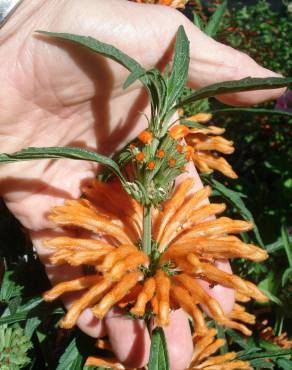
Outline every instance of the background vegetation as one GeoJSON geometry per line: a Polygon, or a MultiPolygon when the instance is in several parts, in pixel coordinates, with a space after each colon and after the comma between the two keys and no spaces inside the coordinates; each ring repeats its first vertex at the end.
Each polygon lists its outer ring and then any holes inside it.
{"type": "MultiPolygon", "coordinates": [[[[292,134],[291,129],[292,117],[274,114],[274,102],[260,107],[273,110],[269,114],[257,109],[256,113],[235,110],[218,113],[215,111],[228,108],[213,100],[205,103],[205,107],[214,112],[214,122],[227,128],[227,138],[234,140],[237,149],[230,160],[240,179],[227,181],[219,176],[205,176],[205,181],[211,183],[215,189],[214,196],[223,196],[231,204],[233,214],[239,214],[244,218],[254,217],[260,233],[252,233],[244,235],[245,239],[261,245],[269,251],[270,259],[265,263],[258,264],[239,260],[234,267],[243,276],[258,283],[270,297],[270,302],[265,305],[254,304],[248,310],[258,315],[258,325],[252,338],[247,339],[233,331],[219,328],[219,336],[226,337],[228,343],[221,351],[238,350],[238,358],[250,360],[253,366],[258,369],[270,368],[287,370],[292,368],[291,351],[282,348],[283,344],[274,338],[292,329],[292,250],[291,246],[292,214],[292,134]],[[261,323],[266,320],[274,334],[268,338],[263,335],[261,323]]],[[[58,328],[57,323],[63,312],[62,304],[45,304],[39,296],[49,285],[42,266],[33,251],[26,233],[2,204],[0,218],[0,369],[37,369],[78,370],[82,368],[86,356],[95,352],[94,341],[77,330],[65,331],[58,328]]],[[[283,2],[279,12],[272,11],[267,2],[262,0],[249,7],[237,6],[237,10],[227,9],[216,38],[221,41],[246,52],[263,65],[287,76],[292,76],[292,14],[288,10],[287,4],[283,2]]],[[[185,13],[191,18],[195,9],[203,25],[222,1],[190,1],[185,13]]],[[[289,110],[289,95],[285,102],[279,102],[277,108],[289,110]]]]}

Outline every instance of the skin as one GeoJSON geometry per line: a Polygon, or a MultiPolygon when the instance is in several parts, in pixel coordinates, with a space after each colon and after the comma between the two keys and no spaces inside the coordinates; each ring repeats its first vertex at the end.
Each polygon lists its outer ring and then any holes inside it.
{"type": "MultiPolygon", "coordinates": [[[[58,32],[68,32],[91,36],[114,45],[134,58],[146,68],[156,66],[161,68],[171,60],[171,49],[177,29],[182,23],[191,42],[190,46],[191,56],[189,78],[189,85],[196,88],[225,80],[239,79],[247,76],[258,77],[277,76],[273,72],[262,68],[246,55],[208,38],[177,11],[168,7],[136,4],[121,0],[85,0],[81,2],[77,0],[25,0],[0,32],[0,142],[1,152],[13,152],[29,146],[54,146],[79,145],[109,156],[139,133],[146,125],[146,120],[139,112],[150,112],[147,99],[138,82],[125,92],[121,87],[129,72],[116,63],[66,42],[59,42],[34,34],[37,29],[58,32]]],[[[9,209],[30,232],[35,247],[47,270],[48,275],[53,284],[80,275],[80,270],[73,268],[51,266],[48,261],[49,251],[42,246],[42,241],[49,238],[55,231],[54,226],[46,218],[51,207],[69,198],[77,198],[80,194],[80,184],[93,176],[98,168],[91,163],[67,160],[30,162],[0,166],[0,191],[9,209]]],[[[92,317],[91,311],[87,308],[78,320],[79,329],[94,337],[108,333],[117,357],[129,366],[136,367],[146,364],[149,356],[150,338],[144,324],[110,313],[103,323],[92,317]]],[[[172,370],[181,370],[188,364],[191,354],[190,331],[185,314],[180,311],[174,314],[166,333],[172,370]]],[[[255,104],[267,100],[276,98],[283,93],[283,89],[221,95],[220,100],[233,105],[255,104]]],[[[234,301],[222,286],[219,294],[213,293],[223,307],[232,307],[234,301]]],[[[69,307],[75,295],[64,298],[65,307],[69,307]]],[[[191,174],[197,177],[196,171],[192,169],[191,174]]],[[[230,266],[225,261],[224,269],[230,266]]],[[[199,179],[196,186],[201,187],[199,179]]]]}

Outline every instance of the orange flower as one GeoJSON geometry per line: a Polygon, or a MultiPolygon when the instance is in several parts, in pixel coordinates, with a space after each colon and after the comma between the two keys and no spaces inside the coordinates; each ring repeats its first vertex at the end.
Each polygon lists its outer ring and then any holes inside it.
{"type": "Polygon", "coordinates": [[[247,336],[252,333],[243,323],[254,323],[253,316],[246,313],[237,304],[234,312],[227,317],[217,300],[213,298],[199,285],[197,278],[204,279],[212,284],[219,284],[235,290],[237,299],[241,301],[252,298],[263,303],[268,299],[255,285],[233,274],[218,269],[212,262],[217,259],[244,258],[258,262],[267,258],[267,252],[253,245],[247,244],[231,234],[236,234],[252,229],[250,222],[223,217],[209,220],[215,215],[224,211],[225,204],[201,204],[210,195],[211,189],[206,187],[189,196],[189,192],[195,182],[189,178],[174,190],[173,196],[163,204],[162,209],[153,211],[153,238],[158,243],[159,259],[156,269],[151,272],[152,276],[144,275],[141,271],[147,270],[150,262],[148,256],[136,246],[142,235],[142,207],[125,192],[119,183],[104,183],[94,180],[91,185],[83,189],[86,199],[72,200],[66,201],[65,205],[55,207],[49,217],[51,221],[60,226],[81,228],[94,233],[94,238],[78,238],[63,236],[47,241],[45,245],[53,249],[51,262],[55,264],[69,264],[74,266],[93,265],[96,273],[59,284],[44,294],[44,300],[51,301],[67,292],[87,290],[74,302],[61,322],[61,327],[70,328],[74,326],[80,314],[85,308],[90,307],[96,317],[103,318],[111,307],[121,302],[133,304],[132,312],[140,316],[144,316],[146,305],[151,304],[156,317],[156,323],[162,326],[167,325],[171,306],[181,307],[193,318],[196,336],[204,336],[207,332],[207,327],[199,305],[207,307],[213,319],[223,326],[239,330],[247,336]]]}
{"type": "Polygon", "coordinates": [[[270,342],[280,347],[287,349],[291,349],[292,347],[292,340],[289,340],[287,332],[282,332],[279,336],[275,335],[275,333],[272,327],[268,325],[268,320],[264,320],[257,324],[258,328],[260,331],[260,337],[266,341],[270,342]]]}
{"type": "Polygon", "coordinates": [[[145,157],[144,153],[143,152],[139,152],[135,157],[137,161],[143,161],[145,157]]]}
{"type": "Polygon", "coordinates": [[[161,149],[159,151],[158,149],[157,156],[157,157],[161,159],[165,157],[165,151],[161,149]]]}
{"type": "MultiPolygon", "coordinates": [[[[235,369],[248,370],[253,370],[248,361],[236,360],[236,352],[230,352],[219,355],[213,356],[225,343],[224,339],[216,338],[217,330],[212,328],[207,330],[206,334],[203,336],[194,336],[193,339],[194,350],[191,362],[187,370],[231,370],[235,369]]],[[[109,367],[116,369],[127,369],[115,359],[114,356],[106,360],[100,357],[91,357],[87,359],[86,366],[109,367]]],[[[112,351],[109,341],[98,339],[96,345],[101,350],[105,350],[112,351]]]]}
{"type": "Polygon", "coordinates": [[[169,167],[173,168],[174,167],[176,166],[176,160],[172,158],[170,159],[169,159],[168,163],[169,167]]]}
{"type": "Polygon", "coordinates": [[[212,118],[212,114],[210,113],[198,113],[189,117],[186,118],[188,119],[186,120],[195,122],[204,123],[210,121],[212,118]]]}
{"type": "Polygon", "coordinates": [[[153,138],[153,134],[150,131],[146,130],[142,132],[141,132],[138,137],[140,141],[144,143],[145,144],[149,144],[151,143],[153,138]]]}
{"type": "Polygon", "coordinates": [[[188,127],[184,125],[175,125],[169,129],[169,133],[170,137],[176,140],[179,140],[183,138],[188,135],[190,131],[188,127]]]}
{"type": "Polygon", "coordinates": [[[151,160],[153,161],[151,161],[147,164],[147,168],[150,170],[153,170],[154,169],[156,164],[155,165],[155,161],[151,160]]]}
{"type": "MultiPolygon", "coordinates": [[[[196,167],[197,167],[200,172],[212,172],[216,170],[231,178],[237,178],[237,175],[227,161],[217,153],[230,154],[234,152],[233,142],[225,139],[220,135],[226,131],[222,128],[210,125],[203,128],[193,128],[189,129],[189,133],[185,136],[186,143],[193,148],[192,158],[196,167]]],[[[187,118],[187,120],[205,123],[211,119],[212,115],[209,113],[199,113],[187,118]]]]}

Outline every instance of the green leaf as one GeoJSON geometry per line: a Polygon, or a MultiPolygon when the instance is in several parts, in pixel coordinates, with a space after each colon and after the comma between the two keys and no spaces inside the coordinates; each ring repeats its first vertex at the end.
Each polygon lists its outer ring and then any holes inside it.
{"type": "Polygon", "coordinates": [[[269,300],[276,304],[280,306],[283,306],[283,302],[277,297],[269,291],[261,287],[261,285],[260,283],[258,287],[262,290],[261,291],[269,298],[269,300]]]}
{"type": "Polygon", "coordinates": [[[204,32],[211,37],[215,37],[219,29],[221,23],[223,19],[223,17],[227,7],[227,1],[225,1],[219,6],[211,17],[206,27],[205,28],[204,32]]]}
{"type": "Polygon", "coordinates": [[[289,237],[287,229],[285,225],[282,225],[281,230],[281,237],[283,241],[283,243],[287,256],[289,264],[289,267],[292,268],[292,243],[289,242],[289,237]]]}
{"type": "Polygon", "coordinates": [[[5,153],[0,154],[0,163],[9,163],[13,162],[33,160],[42,159],[53,159],[66,158],[76,160],[83,160],[96,162],[101,164],[107,167],[118,176],[123,183],[127,182],[120,170],[118,165],[111,159],[102,155],[95,153],[95,152],[76,147],[44,147],[40,148],[32,147],[31,148],[27,148],[17,152],[9,154],[5,153]]]}
{"type": "Polygon", "coordinates": [[[205,26],[203,20],[200,16],[201,15],[197,14],[194,10],[193,12],[193,21],[194,25],[198,27],[200,30],[204,31],[205,26]]]}
{"type": "Polygon", "coordinates": [[[177,107],[181,107],[192,102],[205,98],[224,94],[237,92],[244,91],[248,91],[270,89],[283,87],[288,86],[292,86],[292,77],[288,78],[273,77],[267,78],[254,78],[249,77],[239,80],[227,81],[210,85],[196,91],[187,98],[185,100],[181,100],[177,107]]]}
{"type": "Polygon", "coordinates": [[[15,276],[13,272],[11,271],[5,271],[2,281],[0,291],[0,301],[2,302],[9,303],[9,301],[13,298],[20,297],[23,287],[19,285],[15,282],[15,276]]]}
{"type": "Polygon", "coordinates": [[[225,108],[213,110],[212,109],[211,113],[235,113],[233,114],[240,113],[247,113],[261,115],[272,115],[287,116],[292,118],[292,113],[287,111],[281,110],[272,109],[258,108],[239,108],[233,107],[235,108],[225,108]]]}
{"type": "Polygon", "coordinates": [[[128,88],[131,85],[137,80],[143,78],[141,77],[145,76],[146,72],[142,70],[141,69],[139,66],[138,68],[134,69],[130,74],[124,83],[123,86],[124,89],[128,88]]]}
{"type": "Polygon", "coordinates": [[[187,79],[188,75],[189,63],[190,59],[189,54],[189,40],[188,40],[183,26],[180,26],[177,33],[175,46],[174,59],[172,70],[168,83],[168,87],[167,92],[168,93],[167,100],[167,110],[171,108],[181,94],[185,86],[187,79]]]}
{"type": "Polygon", "coordinates": [[[226,187],[222,184],[210,176],[202,176],[203,181],[207,182],[212,188],[212,189],[217,191],[224,199],[235,207],[238,212],[244,219],[253,222],[253,231],[255,235],[256,239],[260,246],[264,247],[264,244],[261,237],[257,226],[253,217],[251,213],[247,208],[242,200],[243,194],[230,189],[226,187]]]}
{"type": "Polygon", "coordinates": [[[23,305],[19,307],[16,313],[10,314],[9,310],[4,311],[4,312],[0,319],[0,325],[13,323],[18,322],[25,321],[29,318],[40,317],[44,315],[59,315],[64,314],[64,309],[57,307],[56,309],[54,306],[44,303],[43,299],[39,297],[35,297],[23,305]]]}
{"type": "Polygon", "coordinates": [[[285,286],[288,280],[292,274],[292,267],[288,267],[290,268],[287,268],[284,272],[282,276],[282,281],[281,279],[282,287],[284,287],[285,286]]]}
{"type": "Polygon", "coordinates": [[[291,370],[292,368],[292,361],[288,359],[284,358],[281,358],[277,359],[277,364],[280,369],[287,370],[291,370]]]}
{"type": "Polygon", "coordinates": [[[136,61],[115,47],[111,45],[97,40],[89,36],[83,36],[67,33],[62,33],[50,32],[38,30],[37,32],[44,35],[60,39],[65,40],[71,41],[89,49],[97,53],[105,56],[119,63],[132,72],[137,71],[145,72],[144,68],[136,61]]]}
{"type": "Polygon", "coordinates": [[[167,346],[164,333],[162,328],[157,328],[153,331],[151,343],[150,357],[148,365],[148,370],[169,370],[169,364],[167,346]]]}
{"type": "MultiPolygon", "coordinates": [[[[270,244],[266,245],[266,249],[269,254],[272,253],[276,252],[284,248],[283,241],[281,238],[270,244]]],[[[292,236],[289,236],[289,242],[292,243],[292,236]]]]}
{"type": "Polygon", "coordinates": [[[283,304],[282,301],[278,298],[275,296],[278,294],[278,290],[280,286],[280,279],[278,279],[276,274],[277,273],[272,270],[270,270],[268,274],[258,285],[259,288],[267,295],[270,300],[280,306],[284,305],[283,304]]]}
{"type": "Polygon", "coordinates": [[[37,317],[32,317],[34,318],[29,318],[26,322],[24,330],[25,335],[29,338],[31,338],[34,332],[38,327],[42,321],[41,320],[41,319],[37,317]]]}
{"type": "Polygon", "coordinates": [[[206,126],[204,126],[198,122],[192,121],[185,119],[180,119],[180,124],[184,125],[191,128],[206,128],[206,126]]]}
{"type": "Polygon", "coordinates": [[[278,349],[280,350],[261,352],[251,353],[247,353],[237,354],[236,358],[242,360],[247,360],[247,361],[255,359],[266,358],[273,358],[277,357],[284,356],[292,355],[292,349],[278,349]]]}
{"type": "Polygon", "coordinates": [[[77,346],[76,339],[75,337],[70,343],[65,351],[61,357],[59,361],[58,368],[57,366],[56,370],[78,370],[82,369],[82,366],[84,361],[83,357],[79,351],[77,346]]]}

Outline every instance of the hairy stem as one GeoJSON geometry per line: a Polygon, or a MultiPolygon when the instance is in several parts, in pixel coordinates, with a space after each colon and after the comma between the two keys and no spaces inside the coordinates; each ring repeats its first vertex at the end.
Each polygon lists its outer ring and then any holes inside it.
{"type": "Polygon", "coordinates": [[[143,241],[142,239],[143,245],[143,251],[148,255],[152,254],[151,253],[151,205],[147,206],[144,206],[143,211],[143,241]]]}

